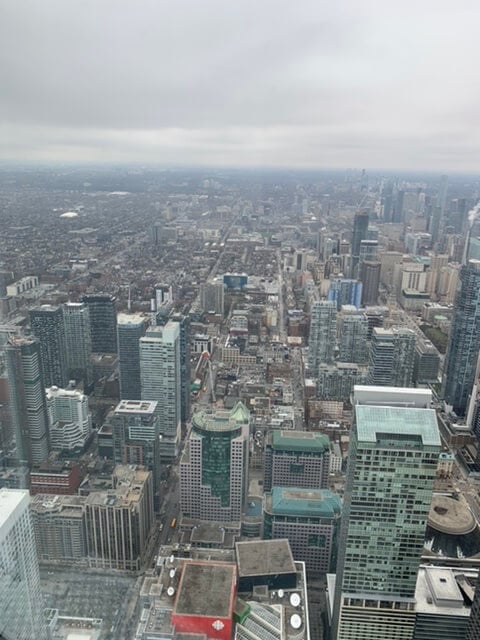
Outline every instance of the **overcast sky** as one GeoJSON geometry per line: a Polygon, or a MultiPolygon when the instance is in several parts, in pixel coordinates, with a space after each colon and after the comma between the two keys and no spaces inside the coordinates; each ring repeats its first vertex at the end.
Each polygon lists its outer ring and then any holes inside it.
{"type": "Polygon", "coordinates": [[[170,165],[405,168],[447,171],[480,170],[480,3],[476,0],[402,0],[167,0],[0,0],[0,160],[60,162],[137,162],[170,165]]]}

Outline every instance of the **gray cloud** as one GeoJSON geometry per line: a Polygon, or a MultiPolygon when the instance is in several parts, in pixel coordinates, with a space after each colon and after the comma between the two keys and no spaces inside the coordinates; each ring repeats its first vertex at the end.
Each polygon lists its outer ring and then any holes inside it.
{"type": "Polygon", "coordinates": [[[454,6],[442,0],[405,1],[400,10],[378,0],[327,2],[308,0],[252,1],[188,0],[0,0],[0,133],[4,142],[0,157],[7,160],[72,161],[131,161],[185,164],[210,164],[304,166],[361,166],[475,170],[480,144],[478,106],[480,93],[476,70],[476,29],[480,16],[476,1],[459,0],[454,6]]]}

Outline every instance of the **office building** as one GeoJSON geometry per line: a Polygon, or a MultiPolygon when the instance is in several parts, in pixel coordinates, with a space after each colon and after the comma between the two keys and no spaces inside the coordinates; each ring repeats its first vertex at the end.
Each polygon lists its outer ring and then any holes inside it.
{"type": "Polygon", "coordinates": [[[79,303],[69,302],[64,305],[63,309],[65,329],[65,338],[67,359],[68,377],[78,380],[83,380],[86,385],[92,384],[93,374],[91,359],[92,349],[89,308],[85,303],[79,303]]]}
{"type": "Polygon", "coordinates": [[[5,350],[9,395],[10,411],[15,448],[15,457],[19,466],[30,466],[36,463],[41,463],[47,458],[49,451],[49,433],[46,400],[41,367],[41,350],[40,343],[36,339],[15,336],[11,336],[8,340],[5,350]]]}
{"type": "Polygon", "coordinates": [[[158,425],[158,419],[156,414],[157,402],[122,400],[107,418],[107,425],[112,429],[113,457],[115,464],[130,465],[128,464],[142,465],[148,468],[152,473],[154,492],[159,491],[161,467],[160,460],[160,435],[158,425]]]}
{"type": "Polygon", "coordinates": [[[54,386],[63,387],[68,383],[67,370],[65,332],[63,314],[63,310],[61,306],[43,305],[30,310],[29,315],[31,328],[33,335],[40,341],[43,378],[46,387],[54,386]]]}
{"type": "Polygon", "coordinates": [[[338,278],[331,281],[331,282],[327,296],[328,301],[335,301],[337,310],[339,311],[343,305],[354,305],[355,307],[359,307],[361,303],[362,293],[362,284],[360,281],[351,279],[338,278]]]}
{"type": "Polygon", "coordinates": [[[335,350],[337,326],[337,310],[335,302],[322,300],[312,304],[309,339],[308,362],[308,368],[312,376],[316,376],[320,364],[329,364],[333,361],[335,350]]]}
{"type": "Polygon", "coordinates": [[[428,340],[417,340],[415,352],[414,377],[414,382],[417,384],[434,384],[438,383],[440,368],[440,357],[439,353],[433,344],[428,340]]]}
{"type": "Polygon", "coordinates": [[[115,466],[112,490],[94,491],[85,498],[87,534],[87,547],[90,566],[96,568],[140,571],[144,561],[154,521],[152,476],[148,470],[130,466],[115,466]]]}
{"type": "Polygon", "coordinates": [[[200,287],[200,305],[202,310],[207,313],[218,314],[223,316],[224,312],[224,286],[222,280],[215,280],[213,281],[204,283],[200,287]]]}
{"type": "Polygon", "coordinates": [[[119,355],[119,373],[120,399],[141,400],[140,357],[140,353],[139,340],[145,335],[146,329],[146,318],[140,314],[130,314],[120,313],[117,318],[118,353],[119,355]]]}
{"type": "Polygon", "coordinates": [[[432,394],[425,390],[366,387],[355,387],[355,417],[352,429],[339,547],[333,606],[333,637],[337,640],[354,640],[376,637],[386,640],[411,640],[415,621],[415,588],[441,445],[435,411],[428,408],[432,394]]]}
{"type": "Polygon", "coordinates": [[[480,575],[477,579],[477,583],[475,591],[475,595],[472,603],[470,616],[468,624],[466,633],[465,640],[477,640],[480,636],[480,575]]]}
{"type": "Polygon", "coordinates": [[[369,384],[384,386],[407,387],[412,386],[415,357],[416,336],[412,330],[403,328],[394,328],[390,329],[374,328],[372,334],[369,367],[369,384]]]}
{"type": "Polygon", "coordinates": [[[6,489],[0,489],[0,636],[6,640],[46,640],[46,632],[43,617],[43,605],[35,540],[29,509],[29,491],[6,489]]]}
{"type": "Polygon", "coordinates": [[[468,405],[468,400],[472,390],[480,347],[480,260],[470,259],[460,270],[459,284],[455,298],[454,309],[445,363],[442,394],[446,404],[450,406],[457,415],[464,416],[468,405]]]}
{"type": "Polygon", "coordinates": [[[116,301],[115,296],[107,294],[90,294],[82,296],[82,302],[86,304],[89,310],[92,351],[96,353],[117,353],[117,324],[116,301]]]}
{"type": "Polygon", "coordinates": [[[309,489],[322,489],[328,487],[330,444],[329,438],[325,435],[315,432],[280,430],[274,430],[267,435],[265,443],[264,484],[265,491],[271,491],[273,486],[281,486],[285,487],[292,486],[309,489]]]}
{"type": "Polygon", "coordinates": [[[231,411],[220,410],[213,413],[198,412],[193,415],[191,432],[184,449],[180,464],[180,501],[182,514],[188,518],[226,522],[240,522],[247,495],[248,478],[249,412],[239,401],[231,411]]]}
{"type": "Polygon", "coordinates": [[[348,307],[344,307],[338,317],[338,342],[339,348],[338,359],[341,362],[354,363],[365,365],[368,361],[369,350],[368,337],[368,332],[369,326],[367,317],[364,313],[348,307]]]}
{"type": "Polygon", "coordinates": [[[362,287],[361,306],[376,305],[378,301],[380,279],[381,263],[377,261],[363,261],[360,265],[360,270],[359,277],[362,283],[362,287]]]}
{"type": "Polygon", "coordinates": [[[264,539],[288,539],[294,558],[305,563],[307,571],[326,573],[335,567],[337,536],[340,525],[341,509],[341,501],[339,496],[325,489],[311,489],[274,486],[271,492],[265,493],[263,505],[264,527],[263,535],[264,539]]]}
{"type": "Polygon", "coordinates": [[[90,437],[92,429],[92,423],[87,396],[79,391],[71,389],[60,389],[54,386],[46,389],[46,396],[49,425],[51,449],[59,451],[80,452],[86,445],[90,437]]]}
{"type": "Polygon", "coordinates": [[[357,277],[358,265],[360,257],[360,251],[361,241],[366,239],[369,221],[369,214],[365,211],[360,211],[355,214],[354,220],[352,242],[352,255],[350,276],[353,278],[357,277]]]}
{"type": "Polygon", "coordinates": [[[190,342],[190,316],[179,314],[173,314],[170,318],[171,321],[179,324],[180,332],[180,363],[181,395],[181,421],[184,425],[189,419],[190,415],[190,396],[191,372],[190,359],[191,355],[190,342]]]}
{"type": "Polygon", "coordinates": [[[180,324],[170,321],[163,327],[153,327],[149,329],[144,337],[140,339],[140,357],[141,399],[157,402],[156,410],[158,421],[158,428],[161,435],[161,458],[172,458],[176,457],[181,436],[181,377],[180,354],[180,324]]]}
{"type": "Polygon", "coordinates": [[[378,229],[376,233],[377,238],[369,238],[371,227],[367,231],[367,236],[365,240],[361,240],[360,246],[359,263],[359,268],[364,261],[377,261],[378,249],[378,229]]]}

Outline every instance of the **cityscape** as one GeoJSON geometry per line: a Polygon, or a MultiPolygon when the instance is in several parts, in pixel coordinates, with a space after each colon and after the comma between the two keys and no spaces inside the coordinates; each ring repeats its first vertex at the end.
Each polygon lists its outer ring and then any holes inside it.
{"type": "Polygon", "coordinates": [[[471,1],[327,2],[148,0],[30,0],[0,3],[0,81],[0,640],[480,640],[480,147],[476,69],[480,5],[471,1]]]}
{"type": "Polygon", "coordinates": [[[71,169],[61,171],[3,170],[1,180],[3,231],[1,242],[1,472],[2,629],[5,638],[173,640],[194,633],[204,638],[398,638],[447,638],[479,638],[478,602],[475,596],[480,548],[480,369],[480,233],[475,206],[480,182],[470,177],[380,176],[361,169],[342,172],[287,172],[71,169]]]}

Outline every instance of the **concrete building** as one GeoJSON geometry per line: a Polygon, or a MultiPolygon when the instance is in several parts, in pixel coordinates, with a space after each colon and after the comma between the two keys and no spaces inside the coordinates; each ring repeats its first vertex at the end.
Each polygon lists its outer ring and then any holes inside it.
{"type": "Polygon", "coordinates": [[[29,310],[29,316],[32,333],[40,341],[43,378],[46,387],[54,386],[63,387],[68,383],[67,370],[65,332],[63,313],[63,309],[61,306],[43,305],[29,310]]]}
{"type": "Polygon", "coordinates": [[[92,351],[96,353],[117,353],[117,324],[116,301],[115,296],[108,294],[90,294],[82,296],[82,302],[86,304],[89,310],[91,337],[92,351]]]}
{"type": "Polygon", "coordinates": [[[480,636],[480,575],[477,579],[477,583],[475,591],[475,595],[473,601],[469,620],[465,637],[465,640],[477,640],[480,636]]]}
{"type": "Polygon", "coordinates": [[[188,518],[226,522],[240,521],[247,496],[248,476],[249,413],[242,403],[238,402],[230,412],[224,410],[213,413],[198,412],[193,415],[191,432],[184,449],[180,464],[180,503],[182,514],[188,518]]]}
{"type": "Polygon", "coordinates": [[[20,466],[30,466],[34,464],[43,462],[47,457],[50,449],[48,420],[45,391],[41,367],[41,352],[40,343],[35,339],[16,336],[11,336],[8,340],[5,350],[9,394],[10,410],[15,451],[13,455],[20,466]]]}
{"type": "Polygon", "coordinates": [[[191,355],[190,338],[190,316],[179,314],[173,314],[170,318],[171,321],[179,324],[180,332],[180,364],[181,396],[181,421],[184,425],[189,419],[190,415],[190,396],[191,392],[190,388],[191,380],[191,364],[190,359],[191,355]]]}
{"type": "Polygon", "coordinates": [[[215,280],[213,281],[204,283],[200,287],[200,306],[203,311],[207,313],[220,314],[222,317],[224,313],[224,286],[222,280],[215,280]]]}
{"type": "Polygon", "coordinates": [[[360,211],[355,214],[353,227],[352,246],[352,256],[350,277],[357,277],[358,266],[360,257],[360,253],[361,241],[366,239],[369,221],[369,215],[367,211],[360,211]]]}
{"type": "Polygon", "coordinates": [[[141,400],[140,353],[139,340],[145,335],[146,329],[146,317],[140,314],[128,314],[122,313],[117,315],[117,332],[118,342],[120,399],[141,400]]]}
{"type": "Polygon", "coordinates": [[[15,282],[7,286],[6,289],[7,296],[11,296],[13,297],[20,296],[38,287],[39,283],[39,280],[37,276],[26,276],[15,282]]]}
{"type": "Polygon", "coordinates": [[[321,365],[318,370],[317,379],[317,397],[322,400],[327,400],[340,401],[344,403],[349,403],[353,389],[356,384],[365,384],[368,379],[368,368],[355,363],[341,362],[335,362],[334,364],[328,365],[321,365]]]}
{"type": "Polygon", "coordinates": [[[460,276],[460,281],[455,300],[453,317],[445,363],[442,390],[442,394],[446,404],[450,406],[457,415],[462,416],[466,413],[469,397],[472,392],[480,347],[480,260],[470,259],[467,264],[461,267],[460,276]]]}
{"type": "Polygon", "coordinates": [[[332,636],[338,640],[357,640],[372,636],[388,640],[411,640],[415,623],[415,591],[419,560],[422,550],[441,444],[435,411],[426,407],[432,395],[428,391],[375,387],[355,387],[355,419],[351,434],[351,450],[348,465],[335,585],[329,586],[329,598],[334,592],[332,636]]]}
{"type": "Polygon", "coordinates": [[[416,338],[415,333],[409,329],[395,327],[390,329],[373,328],[369,365],[369,384],[383,386],[412,387],[414,369],[416,338]]]}
{"type": "Polygon", "coordinates": [[[29,511],[29,498],[28,491],[0,489],[0,636],[8,640],[46,640],[46,630],[43,618],[43,605],[38,564],[33,527],[29,511]]]}
{"type": "Polygon", "coordinates": [[[268,434],[265,442],[264,491],[271,491],[274,486],[281,486],[285,487],[292,486],[309,489],[322,489],[328,487],[328,482],[330,447],[330,442],[328,437],[317,432],[275,430],[268,434]]]}
{"type": "Polygon", "coordinates": [[[67,357],[67,366],[69,378],[78,379],[82,379],[87,386],[93,381],[93,373],[91,360],[92,348],[89,307],[84,303],[67,302],[63,307],[65,331],[65,341],[67,357]]]}
{"type": "Polygon", "coordinates": [[[337,310],[335,302],[323,300],[314,303],[312,307],[311,316],[309,340],[308,361],[308,367],[312,375],[316,376],[320,364],[329,364],[333,361],[336,342],[336,334],[337,310]]]}
{"type": "Polygon", "coordinates": [[[91,435],[92,423],[87,396],[77,390],[65,389],[60,389],[54,386],[46,389],[46,396],[49,425],[51,449],[62,451],[77,451],[82,450],[91,435]]]}
{"type": "Polygon", "coordinates": [[[130,466],[117,466],[114,473],[112,490],[91,492],[85,499],[86,508],[87,542],[89,565],[96,568],[138,571],[142,567],[154,521],[152,477],[150,471],[130,466]]]}
{"type": "Polygon", "coordinates": [[[378,301],[380,279],[381,263],[377,261],[363,261],[360,265],[359,277],[362,283],[362,289],[361,304],[362,306],[371,305],[376,305],[378,301]]]}
{"type": "Polygon", "coordinates": [[[156,411],[157,407],[157,402],[122,400],[107,418],[107,424],[112,430],[113,457],[115,464],[132,465],[142,465],[148,468],[152,473],[154,492],[159,491],[161,470],[160,455],[160,436],[156,411]]]}
{"type": "Polygon", "coordinates": [[[438,382],[440,370],[440,356],[438,351],[433,344],[428,340],[417,340],[415,354],[414,374],[413,379],[416,384],[433,384],[438,382]]]}
{"type": "Polygon", "coordinates": [[[177,454],[181,436],[181,377],[180,354],[180,324],[175,322],[169,322],[163,327],[153,327],[148,330],[145,336],[140,339],[140,359],[141,399],[157,402],[156,410],[158,421],[158,428],[161,435],[161,457],[168,459],[175,458],[177,454]]]}
{"type": "Polygon", "coordinates": [[[263,514],[264,520],[263,535],[264,539],[288,539],[295,559],[305,563],[307,571],[326,573],[335,567],[337,536],[340,527],[341,507],[341,501],[339,496],[325,489],[310,489],[274,486],[271,492],[264,493],[263,514]]]}

